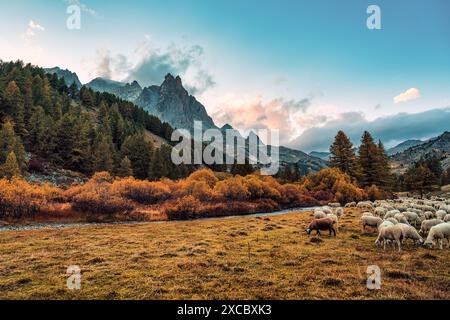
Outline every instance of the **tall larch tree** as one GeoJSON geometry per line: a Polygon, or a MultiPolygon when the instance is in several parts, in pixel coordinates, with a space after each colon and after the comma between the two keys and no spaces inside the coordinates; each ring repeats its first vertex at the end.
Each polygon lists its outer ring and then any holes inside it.
{"type": "Polygon", "coordinates": [[[334,141],[330,148],[330,167],[334,167],[339,169],[343,172],[356,179],[357,173],[357,163],[356,156],[353,149],[353,145],[350,140],[347,136],[343,131],[339,131],[335,137],[334,141]]]}

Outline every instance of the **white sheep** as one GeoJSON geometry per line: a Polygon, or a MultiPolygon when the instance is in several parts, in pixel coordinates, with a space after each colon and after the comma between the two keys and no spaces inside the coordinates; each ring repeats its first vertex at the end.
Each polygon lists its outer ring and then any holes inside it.
{"type": "Polygon", "coordinates": [[[423,235],[426,235],[432,227],[442,223],[445,221],[438,219],[428,219],[430,220],[425,220],[421,223],[421,227],[419,233],[423,235]]]}
{"type": "Polygon", "coordinates": [[[446,211],[442,210],[438,210],[435,214],[437,219],[443,220],[447,213],[446,211]]]}
{"type": "Polygon", "coordinates": [[[409,223],[404,214],[402,213],[398,213],[394,215],[394,218],[401,223],[409,224],[409,223]]]}
{"type": "Polygon", "coordinates": [[[379,217],[384,217],[385,213],[386,215],[387,210],[383,207],[377,207],[376,209],[375,207],[374,214],[379,217]]]}
{"type": "Polygon", "coordinates": [[[362,216],[374,216],[374,214],[370,212],[364,212],[363,211],[362,216]]]}
{"type": "Polygon", "coordinates": [[[389,218],[384,221],[388,221],[394,224],[395,225],[399,223],[395,218],[389,218]]]}
{"type": "Polygon", "coordinates": [[[337,202],[333,202],[335,203],[328,203],[328,206],[332,208],[336,208],[341,206],[341,204],[337,202]]]}
{"type": "Polygon", "coordinates": [[[388,227],[386,227],[381,229],[375,242],[376,246],[383,244],[383,248],[385,251],[386,247],[387,241],[393,241],[393,245],[395,249],[395,243],[397,243],[399,251],[401,251],[401,240],[403,235],[402,234],[402,229],[396,225],[388,227]]]}
{"type": "Polygon", "coordinates": [[[328,214],[327,213],[326,218],[330,218],[331,219],[335,222],[336,226],[336,230],[339,231],[339,219],[337,215],[333,214],[328,214]]]}
{"type": "Polygon", "coordinates": [[[424,240],[423,239],[418,233],[415,228],[410,225],[402,223],[400,223],[395,226],[399,226],[402,230],[402,237],[401,241],[408,239],[412,239],[415,243],[416,242],[420,244],[423,244],[424,240]]]}
{"type": "Polygon", "coordinates": [[[367,226],[378,229],[378,227],[383,221],[381,218],[372,216],[367,216],[367,215],[361,217],[363,228],[364,232],[367,226]]]}
{"type": "Polygon", "coordinates": [[[356,207],[356,202],[349,202],[351,203],[347,203],[345,206],[345,208],[352,208],[356,207]]]}
{"type": "Polygon", "coordinates": [[[443,248],[443,240],[446,239],[447,243],[447,248],[449,248],[450,246],[450,223],[442,223],[432,227],[425,242],[425,245],[432,247],[437,239],[438,243],[439,241],[439,246],[442,251],[443,248]]]}
{"type": "Polygon", "coordinates": [[[378,227],[378,231],[382,231],[380,230],[386,227],[395,226],[393,225],[395,224],[390,221],[383,221],[378,227]]]}
{"type": "Polygon", "coordinates": [[[395,214],[400,213],[400,211],[396,210],[392,210],[388,211],[384,216],[383,219],[385,220],[389,218],[394,218],[395,214]]]}
{"type": "Polygon", "coordinates": [[[335,208],[335,212],[334,213],[339,217],[343,216],[344,214],[344,209],[341,207],[337,207],[339,208],[335,208]]]}
{"type": "Polygon", "coordinates": [[[443,221],[446,222],[450,222],[450,214],[448,214],[444,217],[443,221]]]}
{"type": "Polygon", "coordinates": [[[403,214],[406,218],[409,223],[410,224],[416,226],[420,223],[420,218],[418,214],[414,212],[406,211],[408,212],[404,212],[403,214]]]}
{"type": "Polygon", "coordinates": [[[318,210],[316,212],[315,210],[313,217],[314,215],[314,219],[319,219],[326,218],[326,216],[325,212],[318,210]]]}

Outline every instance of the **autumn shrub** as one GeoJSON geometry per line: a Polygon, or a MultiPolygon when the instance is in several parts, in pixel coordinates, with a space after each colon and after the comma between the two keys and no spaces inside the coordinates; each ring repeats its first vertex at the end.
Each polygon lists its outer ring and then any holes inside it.
{"type": "Polygon", "coordinates": [[[70,199],[72,203],[72,208],[77,211],[89,214],[104,214],[111,215],[117,213],[126,213],[133,210],[133,205],[126,199],[117,194],[112,187],[114,179],[108,172],[100,172],[95,174],[90,180],[83,185],[72,187],[65,192],[66,197],[70,199]]]}
{"type": "Polygon", "coordinates": [[[169,220],[178,220],[191,219],[195,218],[198,211],[201,206],[200,201],[194,197],[190,195],[182,197],[176,200],[165,208],[165,212],[169,220]]]}
{"type": "Polygon", "coordinates": [[[343,204],[350,202],[356,201],[357,202],[366,199],[367,195],[364,190],[356,186],[355,184],[351,183],[345,179],[341,179],[336,181],[331,191],[335,194],[335,200],[343,204]]]}
{"type": "Polygon", "coordinates": [[[11,180],[3,179],[0,180],[0,218],[4,219],[13,218],[13,219],[32,216],[39,212],[40,208],[46,201],[46,195],[43,191],[39,189],[39,186],[32,185],[19,178],[12,178],[11,180]]]}
{"type": "Polygon", "coordinates": [[[201,201],[211,201],[216,198],[216,194],[209,184],[204,180],[198,180],[189,179],[187,180],[178,182],[178,189],[174,192],[176,197],[182,197],[190,195],[197,199],[201,201]]]}
{"type": "Polygon", "coordinates": [[[219,180],[215,175],[213,171],[209,169],[201,169],[194,172],[185,180],[190,181],[203,181],[212,189],[219,180]]]}
{"type": "Polygon", "coordinates": [[[386,194],[375,185],[373,185],[365,189],[367,194],[367,198],[372,201],[385,199],[387,196],[386,194]]]}
{"type": "Polygon", "coordinates": [[[240,176],[236,176],[222,181],[218,181],[214,189],[218,196],[219,197],[225,200],[246,200],[250,197],[250,193],[248,189],[244,183],[244,178],[240,176]]]}
{"type": "Polygon", "coordinates": [[[131,177],[129,177],[114,181],[112,185],[112,193],[141,204],[153,204],[164,201],[170,198],[171,194],[171,191],[168,185],[160,181],[158,182],[152,182],[141,180],[137,180],[131,177]]]}

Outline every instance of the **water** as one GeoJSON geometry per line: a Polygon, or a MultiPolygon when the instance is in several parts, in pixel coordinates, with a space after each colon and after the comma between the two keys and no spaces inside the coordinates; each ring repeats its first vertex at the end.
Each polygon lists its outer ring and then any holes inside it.
{"type": "MultiPolygon", "coordinates": [[[[149,221],[144,222],[121,222],[99,223],[91,222],[93,223],[44,223],[29,225],[20,225],[0,226],[0,232],[5,231],[24,231],[28,230],[51,229],[55,229],[74,228],[94,226],[102,226],[125,225],[132,225],[154,223],[160,222],[161,223],[173,223],[177,221],[159,221],[155,222],[149,221]]],[[[309,207],[305,208],[295,208],[287,209],[276,211],[263,213],[259,213],[244,215],[232,215],[220,217],[209,217],[197,219],[194,220],[212,220],[229,219],[241,217],[256,217],[273,216],[286,214],[296,212],[313,211],[316,207],[309,207]]]]}

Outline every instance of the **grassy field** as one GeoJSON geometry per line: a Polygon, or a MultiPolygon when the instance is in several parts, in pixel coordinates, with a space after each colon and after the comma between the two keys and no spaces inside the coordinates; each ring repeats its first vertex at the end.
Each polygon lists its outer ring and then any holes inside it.
{"type": "Polygon", "coordinates": [[[450,250],[429,249],[413,247],[410,242],[402,253],[390,249],[385,252],[374,246],[375,234],[363,233],[360,226],[358,210],[348,211],[341,221],[337,238],[330,238],[325,232],[321,239],[308,237],[304,231],[311,218],[310,213],[297,213],[268,217],[244,217],[215,220],[151,223],[135,225],[97,226],[59,230],[11,231],[0,233],[0,299],[7,299],[450,299],[450,250]],[[69,291],[66,286],[66,270],[69,265],[79,265],[82,270],[82,290],[69,291]],[[366,288],[367,266],[376,264],[381,268],[382,285],[380,290],[371,291],[366,288]]]}

